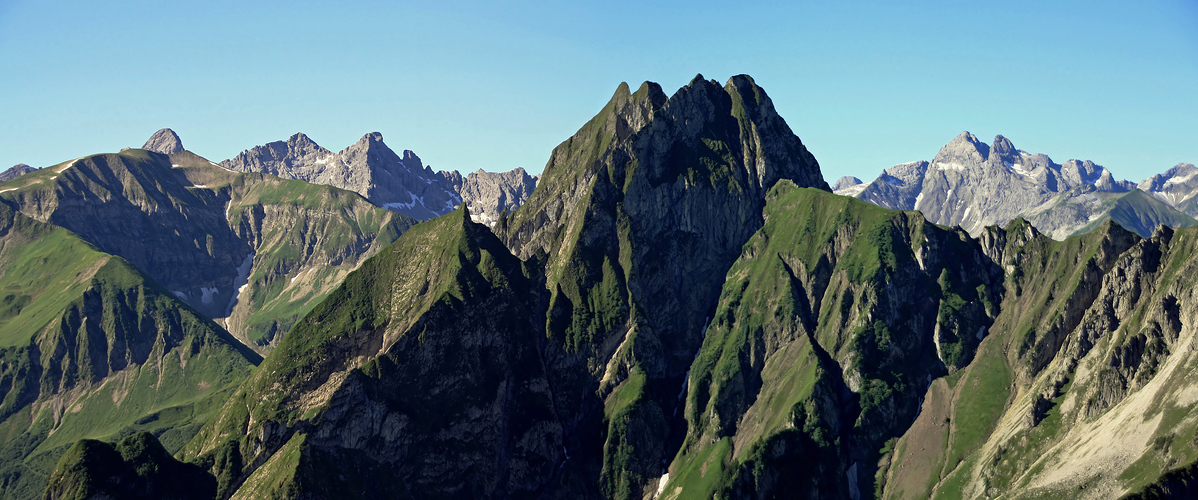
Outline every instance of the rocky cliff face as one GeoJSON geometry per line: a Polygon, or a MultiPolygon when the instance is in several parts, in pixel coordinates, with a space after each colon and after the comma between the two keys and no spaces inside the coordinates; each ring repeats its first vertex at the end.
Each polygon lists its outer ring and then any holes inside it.
{"type": "Polygon", "coordinates": [[[467,205],[474,221],[492,226],[503,213],[513,211],[528,200],[535,188],[540,176],[530,176],[522,167],[511,171],[498,173],[479,170],[462,179],[454,173],[448,177],[455,190],[467,205]]]}
{"type": "Polygon", "coordinates": [[[221,163],[226,168],[241,172],[262,172],[281,177],[334,186],[356,192],[380,206],[419,219],[424,220],[451,212],[464,200],[472,207],[472,214],[479,220],[493,221],[504,210],[513,210],[529,196],[536,181],[521,169],[500,174],[479,171],[464,178],[456,172],[436,172],[425,166],[412,151],[404,150],[401,157],[383,143],[381,134],[374,132],[365,136],[357,143],[338,153],[325,150],[303,134],[297,134],[288,139],[253,148],[221,163]]]}
{"type": "Polygon", "coordinates": [[[65,449],[83,437],[112,437],[134,429],[153,431],[175,451],[194,435],[209,410],[235,387],[261,358],[121,258],[101,252],[65,229],[33,220],[0,203],[0,343],[0,491],[5,498],[40,498],[48,476],[65,449]]]}
{"type": "Polygon", "coordinates": [[[19,177],[36,170],[38,170],[23,163],[15,165],[4,172],[0,172],[0,182],[4,182],[15,179],[19,177]]]}
{"type": "Polygon", "coordinates": [[[873,182],[866,184],[847,183],[835,189],[838,194],[856,197],[887,208],[922,211],[932,222],[945,225],[959,225],[977,237],[986,225],[1005,224],[1017,217],[1023,217],[1054,238],[1061,239],[1081,231],[1090,231],[1106,220],[1113,220],[1143,236],[1149,236],[1161,223],[1175,228],[1191,225],[1195,222],[1183,212],[1193,209],[1185,203],[1198,191],[1198,182],[1191,174],[1198,171],[1192,165],[1180,164],[1166,173],[1135,184],[1114,179],[1110,171],[1089,161],[1070,160],[1058,166],[1048,156],[1016,150],[1008,139],[998,135],[992,145],[986,145],[967,131],[943,147],[930,163],[922,161],[901,164],[886,170],[873,182]],[[1162,202],[1145,201],[1136,190],[1151,194],[1162,202]]]}
{"type": "Polygon", "coordinates": [[[263,351],[363,260],[395,239],[414,220],[377,208],[354,193],[261,174],[239,174],[219,167],[187,151],[168,156],[143,150],[131,150],[118,154],[94,155],[51,167],[22,177],[20,185],[0,194],[2,198],[30,217],[68,228],[103,251],[126,258],[206,316],[221,319],[241,340],[263,351]]]}

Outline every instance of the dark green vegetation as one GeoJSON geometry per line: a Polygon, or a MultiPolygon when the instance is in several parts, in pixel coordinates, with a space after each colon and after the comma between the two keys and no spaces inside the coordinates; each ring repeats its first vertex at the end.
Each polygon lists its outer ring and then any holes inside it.
{"type": "Polygon", "coordinates": [[[0,388],[4,388],[0,411],[0,490],[5,498],[31,498],[41,495],[46,479],[63,451],[81,438],[112,438],[136,430],[153,432],[175,451],[194,435],[207,414],[247,374],[259,358],[210,321],[202,317],[121,258],[102,253],[67,230],[31,219],[0,203],[0,292],[5,308],[0,324],[0,388]]]}
{"type": "Polygon", "coordinates": [[[80,500],[90,498],[117,498],[133,500],[180,499],[206,499],[215,496],[215,481],[198,466],[177,462],[150,433],[137,433],[126,438],[114,446],[100,441],[88,440],[79,441],[64,454],[48,483],[45,498],[49,500],[80,500]]]}

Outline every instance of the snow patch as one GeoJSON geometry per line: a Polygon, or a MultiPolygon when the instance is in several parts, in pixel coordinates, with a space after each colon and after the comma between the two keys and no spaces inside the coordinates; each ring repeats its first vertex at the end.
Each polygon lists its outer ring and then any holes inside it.
{"type": "Polygon", "coordinates": [[[187,300],[187,294],[181,291],[173,291],[173,294],[177,297],[182,300],[187,300]]]}
{"type": "Polygon", "coordinates": [[[182,167],[178,164],[171,164],[171,167],[174,169],[180,168],[182,167]]]}
{"type": "Polygon", "coordinates": [[[1166,186],[1179,184],[1184,183],[1190,180],[1195,177],[1196,173],[1192,173],[1187,175],[1178,177],[1171,178],[1164,183],[1166,186]]]}
{"type": "Polygon", "coordinates": [[[835,194],[844,196],[855,197],[865,190],[870,184],[863,183],[861,184],[855,185],[844,188],[835,192],[835,194]]]}
{"type": "Polygon", "coordinates": [[[202,292],[201,302],[204,304],[212,304],[214,300],[214,296],[220,293],[216,287],[209,288],[201,287],[201,294],[202,292]]]}
{"type": "Polygon", "coordinates": [[[206,188],[209,186],[202,184],[195,184],[191,187],[200,188],[206,188]]]}
{"type": "Polygon", "coordinates": [[[653,498],[655,500],[664,492],[665,487],[668,482],[670,474],[666,471],[659,480],[656,492],[653,498]]]}
{"type": "Polygon", "coordinates": [[[1017,164],[1006,162],[1004,162],[1004,165],[1014,172],[1022,176],[1027,177],[1033,177],[1032,173],[1024,168],[1022,164],[1017,164]]]}
{"type": "Polygon", "coordinates": [[[234,287],[236,291],[231,298],[226,310],[226,317],[232,314],[232,310],[237,304],[240,297],[248,286],[248,280],[252,267],[255,254],[251,252],[243,261],[241,265],[236,269],[237,275],[234,281],[234,287]]]}
{"type": "Polygon", "coordinates": [[[937,163],[933,165],[938,169],[942,171],[946,170],[963,171],[967,169],[964,166],[955,162],[950,163],[937,163]]]}
{"type": "Polygon", "coordinates": [[[913,206],[914,211],[915,210],[919,210],[924,195],[924,191],[920,191],[920,192],[917,196],[913,206]]]}
{"type": "Polygon", "coordinates": [[[76,162],[83,158],[84,157],[80,157],[70,162],[65,166],[56,171],[56,173],[61,173],[67,169],[68,169],[74,166],[76,162]]]}
{"type": "Polygon", "coordinates": [[[0,190],[0,193],[11,191],[13,191],[17,189],[18,188],[7,188],[9,189],[0,190]]]}

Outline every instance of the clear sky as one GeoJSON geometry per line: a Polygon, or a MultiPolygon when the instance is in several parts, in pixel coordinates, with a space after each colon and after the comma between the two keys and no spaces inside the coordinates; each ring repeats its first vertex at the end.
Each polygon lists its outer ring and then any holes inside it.
{"type": "Polygon", "coordinates": [[[699,73],[722,82],[734,74],[749,73],[767,90],[779,112],[819,160],[829,181],[846,174],[870,179],[892,164],[932,157],[940,146],[965,129],[986,140],[1003,133],[1020,149],[1048,154],[1059,162],[1072,158],[1095,160],[1122,178],[1138,180],[1183,161],[1198,163],[1198,1],[922,2],[916,7],[897,2],[673,2],[571,1],[534,3],[231,1],[114,2],[104,1],[0,0],[0,169],[20,162],[42,167],[87,154],[138,146],[159,127],[175,128],[187,148],[217,162],[247,148],[303,132],[328,149],[340,150],[370,131],[381,131],[393,150],[412,149],[435,169],[541,171],[551,150],[602,108],[620,82],[658,81],[669,94],[699,73]]]}

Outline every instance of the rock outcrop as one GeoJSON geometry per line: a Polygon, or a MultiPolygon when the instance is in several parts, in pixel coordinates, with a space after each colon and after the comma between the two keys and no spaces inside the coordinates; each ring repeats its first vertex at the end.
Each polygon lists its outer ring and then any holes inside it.
{"type": "Polygon", "coordinates": [[[174,131],[168,128],[163,128],[154,133],[146,142],[142,147],[142,149],[168,155],[179,153],[185,151],[180,138],[174,131]]]}

